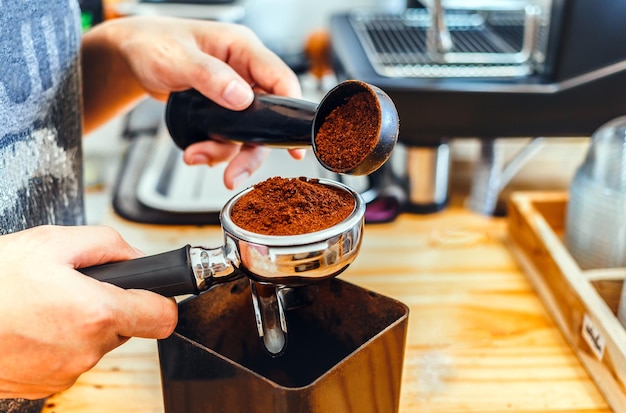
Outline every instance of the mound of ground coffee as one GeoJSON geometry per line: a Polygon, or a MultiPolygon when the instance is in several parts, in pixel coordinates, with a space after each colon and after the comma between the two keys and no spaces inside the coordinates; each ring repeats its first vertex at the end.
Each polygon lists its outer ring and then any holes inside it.
{"type": "Polygon", "coordinates": [[[234,224],[242,228],[255,233],[267,235],[296,235],[314,232],[331,227],[342,221],[351,214],[355,206],[355,201],[350,193],[342,189],[320,184],[318,179],[273,177],[255,185],[253,189],[244,195],[233,205],[230,216],[234,224]]]}
{"type": "Polygon", "coordinates": [[[318,158],[328,167],[337,172],[354,169],[369,155],[377,144],[380,126],[380,108],[376,99],[370,92],[364,91],[351,96],[344,104],[334,108],[322,123],[314,139],[318,158]]]}

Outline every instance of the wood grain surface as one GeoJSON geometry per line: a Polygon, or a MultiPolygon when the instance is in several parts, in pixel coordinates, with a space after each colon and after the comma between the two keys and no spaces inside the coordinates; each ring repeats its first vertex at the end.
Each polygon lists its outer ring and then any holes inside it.
{"type": "MultiPolygon", "coordinates": [[[[392,223],[366,225],[361,252],[355,262],[340,276],[344,279],[401,301],[410,307],[409,325],[401,397],[401,413],[425,412],[498,412],[611,412],[609,407],[553,322],[507,247],[507,227],[505,219],[480,216],[460,207],[450,207],[444,212],[425,216],[402,215],[392,223]]],[[[154,340],[134,339],[110,353],[90,371],[84,374],[72,388],[49,399],[45,413],[146,412],[163,412],[157,346],[154,340]]],[[[223,240],[220,227],[170,227],[129,223],[109,213],[104,223],[115,227],[134,245],[150,254],[177,248],[187,243],[215,247],[222,245],[223,240]]]]}
{"type": "Polygon", "coordinates": [[[567,192],[540,192],[516,192],[510,197],[509,228],[510,247],[544,305],[575,353],[613,409],[621,412],[626,410],[626,393],[624,389],[626,366],[626,331],[618,320],[616,313],[622,286],[626,273],[625,268],[604,268],[589,270],[581,269],[567,248],[565,233],[566,229],[567,192]]]}

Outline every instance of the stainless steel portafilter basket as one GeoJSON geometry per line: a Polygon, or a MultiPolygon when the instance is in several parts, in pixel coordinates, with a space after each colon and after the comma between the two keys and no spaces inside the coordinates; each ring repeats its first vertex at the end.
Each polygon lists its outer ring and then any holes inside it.
{"type": "Polygon", "coordinates": [[[185,246],[179,249],[136,259],[79,269],[83,273],[94,278],[127,289],[145,289],[170,297],[181,295],[199,294],[220,283],[227,282],[246,276],[252,283],[253,301],[259,334],[267,351],[275,356],[285,349],[287,334],[285,311],[313,299],[309,288],[302,288],[328,278],[337,276],[353,262],[359,252],[364,222],[365,202],[359,194],[341,183],[325,179],[319,179],[320,184],[342,189],[350,193],[355,201],[354,210],[345,220],[327,229],[299,235],[273,236],[258,234],[240,228],[231,219],[231,208],[241,197],[253,189],[249,188],[232,197],[222,209],[220,216],[225,244],[215,248],[185,246]]]}

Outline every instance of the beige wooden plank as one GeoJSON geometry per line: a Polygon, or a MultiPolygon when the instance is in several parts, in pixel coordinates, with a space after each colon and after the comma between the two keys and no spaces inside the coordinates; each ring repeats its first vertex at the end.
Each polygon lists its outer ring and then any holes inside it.
{"type": "Polygon", "coordinates": [[[527,194],[519,193],[511,196],[510,209],[510,235],[513,243],[512,249],[548,310],[579,358],[611,405],[617,411],[624,411],[626,407],[626,397],[624,386],[626,378],[626,332],[615,316],[614,312],[580,269],[562,242],[557,232],[562,230],[565,214],[566,198],[558,199],[558,196],[546,197],[540,193],[527,194]],[[547,220],[542,214],[549,211],[547,220]]]}

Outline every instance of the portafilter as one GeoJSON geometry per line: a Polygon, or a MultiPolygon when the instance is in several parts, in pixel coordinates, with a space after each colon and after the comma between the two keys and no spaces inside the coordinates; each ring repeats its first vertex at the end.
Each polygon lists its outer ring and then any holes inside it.
{"type": "Polygon", "coordinates": [[[354,261],[360,248],[364,222],[365,202],[359,194],[341,183],[325,179],[319,179],[320,184],[341,189],[350,193],[355,201],[354,209],[348,217],[336,225],[319,231],[296,235],[279,236],[258,234],[244,229],[236,225],[231,218],[232,208],[241,197],[255,188],[247,188],[230,199],[221,210],[220,217],[221,226],[224,236],[224,244],[216,248],[194,247],[187,245],[175,250],[131,260],[110,263],[79,269],[82,273],[99,280],[127,289],[146,289],[169,297],[201,293],[220,283],[229,282],[244,276],[250,279],[257,327],[265,349],[272,355],[279,355],[287,344],[287,327],[285,311],[314,299],[314,292],[307,287],[341,273],[354,261]]]}

